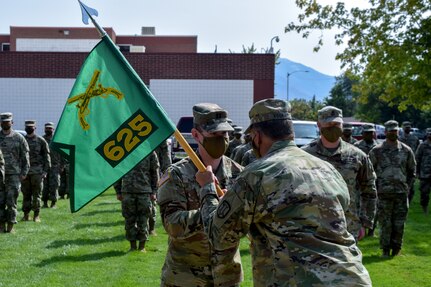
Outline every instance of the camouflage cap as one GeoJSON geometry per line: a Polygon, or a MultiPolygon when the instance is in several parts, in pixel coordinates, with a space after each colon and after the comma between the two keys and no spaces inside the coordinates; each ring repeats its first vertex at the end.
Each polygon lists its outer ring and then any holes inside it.
{"type": "Polygon", "coordinates": [[[34,127],[36,125],[36,121],[34,120],[26,120],[25,123],[26,128],[27,126],[30,127],[34,127]]]}
{"type": "Polygon", "coordinates": [[[364,124],[362,127],[362,132],[374,132],[376,131],[374,125],[370,124],[364,124]]]}
{"type": "Polygon", "coordinates": [[[352,124],[348,123],[343,123],[343,130],[350,130],[350,132],[353,128],[352,124]]]}
{"type": "Polygon", "coordinates": [[[318,111],[318,121],[324,123],[336,122],[343,123],[343,118],[342,120],[343,115],[342,114],[342,110],[332,106],[327,106],[318,111]]]}
{"type": "Polygon", "coordinates": [[[406,127],[404,128],[410,127],[411,129],[411,122],[407,121],[405,121],[402,123],[402,127],[406,127]]]}
{"type": "Polygon", "coordinates": [[[286,119],[291,120],[292,118],[290,113],[291,109],[290,104],[286,101],[277,99],[269,98],[256,102],[249,111],[250,125],[246,130],[245,133],[249,133],[252,125],[258,123],[273,120],[281,120],[286,119]]]}
{"type": "Polygon", "coordinates": [[[0,117],[1,122],[5,122],[12,121],[13,117],[13,114],[9,112],[4,112],[6,113],[2,113],[1,112],[0,117]]]}
{"type": "Polygon", "coordinates": [[[431,134],[431,128],[427,128],[426,131],[427,134],[431,134]]]}
{"type": "Polygon", "coordinates": [[[195,125],[199,125],[206,131],[210,133],[215,132],[221,131],[225,131],[229,132],[234,130],[227,120],[227,111],[222,108],[216,104],[210,103],[201,103],[193,106],[193,120],[195,125]]]}
{"type": "Polygon", "coordinates": [[[235,127],[234,128],[234,133],[233,131],[234,136],[236,134],[242,134],[242,127],[238,126],[237,126],[235,127]]]}
{"type": "Polygon", "coordinates": [[[45,122],[45,127],[54,128],[54,123],[52,122],[47,122],[46,124],[45,122]]]}
{"type": "Polygon", "coordinates": [[[394,120],[390,120],[386,122],[385,121],[384,127],[385,125],[385,130],[388,131],[399,130],[398,122],[394,120]]]}

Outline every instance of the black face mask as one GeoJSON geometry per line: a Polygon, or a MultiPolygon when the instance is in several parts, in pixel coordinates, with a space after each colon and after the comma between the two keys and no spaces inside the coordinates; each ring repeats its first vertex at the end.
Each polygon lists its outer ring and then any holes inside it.
{"type": "Polygon", "coordinates": [[[35,130],[33,127],[26,127],[25,130],[27,134],[28,135],[32,134],[35,130]]]}
{"type": "Polygon", "coordinates": [[[387,137],[387,139],[394,142],[395,141],[398,139],[398,134],[388,133],[386,137],[387,137]]]}
{"type": "Polygon", "coordinates": [[[263,156],[260,153],[259,147],[255,144],[254,139],[257,136],[253,137],[251,141],[252,147],[253,152],[256,157],[256,158],[260,158],[263,156]]]}
{"type": "Polygon", "coordinates": [[[343,134],[345,138],[351,138],[349,137],[353,134],[352,133],[351,131],[343,131],[343,134]]]}
{"type": "Polygon", "coordinates": [[[52,130],[45,130],[45,134],[48,136],[52,136],[53,132],[52,130]]]}

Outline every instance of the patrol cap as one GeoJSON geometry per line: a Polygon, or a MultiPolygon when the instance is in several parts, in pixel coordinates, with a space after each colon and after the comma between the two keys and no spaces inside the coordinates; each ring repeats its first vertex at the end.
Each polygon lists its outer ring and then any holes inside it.
{"type": "Polygon", "coordinates": [[[52,128],[54,128],[54,123],[52,122],[47,122],[46,124],[45,122],[45,127],[52,128]]]}
{"type": "Polygon", "coordinates": [[[427,134],[431,134],[431,128],[427,128],[426,131],[427,134]]]}
{"type": "Polygon", "coordinates": [[[290,112],[291,108],[290,104],[286,101],[278,99],[269,98],[256,102],[249,111],[250,125],[246,130],[245,133],[249,133],[252,125],[258,123],[273,120],[281,120],[285,119],[290,120],[292,119],[290,112]]]}
{"type": "Polygon", "coordinates": [[[234,127],[234,132],[233,133],[234,135],[239,134],[241,135],[242,133],[242,127],[238,126],[234,127]]]}
{"type": "Polygon", "coordinates": [[[30,127],[34,127],[36,125],[36,121],[34,120],[26,120],[25,123],[26,128],[27,126],[30,127]]]}
{"type": "Polygon", "coordinates": [[[402,127],[406,127],[404,128],[410,127],[411,129],[411,122],[407,121],[405,121],[402,123],[402,127]]]}
{"type": "Polygon", "coordinates": [[[318,121],[324,123],[336,122],[343,123],[343,118],[342,120],[343,115],[342,114],[342,110],[332,106],[327,106],[318,111],[318,121]]]}
{"type": "Polygon", "coordinates": [[[394,120],[390,120],[386,122],[385,121],[384,127],[385,125],[385,130],[388,131],[399,130],[398,122],[394,120]]]}
{"type": "Polygon", "coordinates": [[[1,122],[5,122],[12,121],[13,117],[13,114],[9,112],[4,112],[6,113],[1,113],[0,116],[1,122]]]}
{"type": "Polygon", "coordinates": [[[374,132],[376,131],[374,125],[370,124],[364,124],[362,127],[362,131],[365,132],[374,132]]]}
{"type": "Polygon", "coordinates": [[[353,128],[352,124],[348,123],[343,123],[343,130],[350,130],[350,132],[353,128]]]}
{"type": "Polygon", "coordinates": [[[193,118],[194,124],[202,127],[206,131],[210,133],[215,132],[221,131],[225,131],[229,132],[234,130],[227,120],[227,111],[222,108],[216,104],[210,103],[201,103],[193,106],[193,118]]]}

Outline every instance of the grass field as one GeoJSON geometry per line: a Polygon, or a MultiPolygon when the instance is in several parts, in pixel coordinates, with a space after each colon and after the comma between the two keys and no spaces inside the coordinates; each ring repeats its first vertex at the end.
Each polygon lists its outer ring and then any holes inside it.
{"type": "MultiPolygon", "coordinates": [[[[66,200],[60,200],[57,209],[42,209],[41,214],[42,223],[24,222],[16,224],[16,234],[0,234],[0,286],[158,286],[160,282],[160,271],[164,261],[167,243],[167,237],[159,221],[157,225],[158,236],[152,238],[147,244],[147,253],[127,252],[129,245],[124,236],[124,229],[120,204],[116,199],[113,190],[109,190],[76,214],[71,214],[66,200]]],[[[431,223],[431,217],[423,216],[418,202],[419,194],[417,193],[411,208],[405,232],[405,239],[401,257],[381,260],[378,245],[378,238],[367,238],[359,243],[363,252],[364,262],[371,276],[374,286],[404,287],[409,286],[431,286],[431,223]]],[[[242,240],[241,251],[245,274],[245,280],[242,286],[252,286],[251,266],[247,240],[242,240]]],[[[21,211],[18,218],[22,217],[21,211]]]]}

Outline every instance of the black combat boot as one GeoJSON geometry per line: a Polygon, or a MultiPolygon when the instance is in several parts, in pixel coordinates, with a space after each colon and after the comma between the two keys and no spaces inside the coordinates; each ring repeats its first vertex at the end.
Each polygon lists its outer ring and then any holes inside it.
{"type": "Polygon", "coordinates": [[[56,203],[56,201],[52,201],[50,207],[51,208],[56,209],[57,208],[56,203]]]}
{"type": "Polygon", "coordinates": [[[0,233],[4,233],[6,230],[6,226],[5,222],[0,222],[0,233]]]}
{"type": "Polygon", "coordinates": [[[144,252],[144,253],[146,252],[145,247],[146,241],[141,241],[140,240],[138,249],[140,252],[144,252]]]}
{"type": "Polygon", "coordinates": [[[149,234],[155,236],[158,234],[155,231],[155,222],[151,217],[149,220],[149,234]]]}
{"type": "Polygon", "coordinates": [[[388,258],[390,255],[390,249],[383,249],[383,252],[381,257],[384,258],[388,258]]]}
{"type": "Polygon", "coordinates": [[[26,212],[21,220],[22,221],[29,221],[30,220],[29,215],[29,214],[30,213],[26,212]]]}
{"type": "Polygon", "coordinates": [[[133,251],[137,250],[137,245],[136,241],[132,240],[134,241],[130,241],[130,247],[129,251],[133,251]]]}
{"type": "Polygon", "coordinates": [[[42,208],[48,208],[48,201],[44,201],[42,208]]]}
{"type": "Polygon", "coordinates": [[[401,255],[400,254],[400,250],[402,249],[398,248],[394,248],[393,250],[392,248],[392,254],[390,255],[395,256],[401,255]]]}

